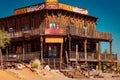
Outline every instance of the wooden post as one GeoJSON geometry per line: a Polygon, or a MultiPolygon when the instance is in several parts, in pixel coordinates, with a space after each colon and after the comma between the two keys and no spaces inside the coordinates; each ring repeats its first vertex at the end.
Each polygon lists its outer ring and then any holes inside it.
{"type": "Polygon", "coordinates": [[[60,58],[60,71],[62,68],[62,57],[63,47],[63,43],[61,43],[61,47],[60,58]]]}
{"type": "Polygon", "coordinates": [[[117,74],[118,73],[119,63],[118,59],[118,55],[116,53],[117,58],[116,67],[117,74]]]}
{"type": "Polygon", "coordinates": [[[71,37],[69,36],[68,35],[69,39],[69,53],[71,59],[71,37]]]}
{"type": "Polygon", "coordinates": [[[54,69],[56,69],[56,63],[55,58],[53,59],[54,63],[54,69]]]}
{"type": "Polygon", "coordinates": [[[6,46],[6,57],[8,61],[8,48],[6,46]]]}
{"type": "Polygon", "coordinates": [[[22,57],[24,62],[25,51],[25,47],[24,42],[25,44],[24,35],[24,29],[22,30],[23,40],[23,56],[22,57]]]}
{"type": "Polygon", "coordinates": [[[22,56],[24,62],[24,55],[25,57],[24,53],[25,55],[24,44],[23,47],[23,58],[22,56]]]}
{"type": "Polygon", "coordinates": [[[100,40],[98,43],[98,62],[99,60],[98,66],[98,70],[101,70],[101,60],[100,62],[101,58],[101,51],[100,44],[100,40]]]}
{"type": "Polygon", "coordinates": [[[78,63],[78,45],[76,43],[76,67],[78,63]]]}
{"type": "Polygon", "coordinates": [[[84,53],[85,59],[85,63],[87,63],[87,39],[85,39],[84,44],[84,53]]]}
{"type": "Polygon", "coordinates": [[[43,39],[42,35],[40,39],[41,41],[41,62],[43,65],[43,39]]]}
{"type": "Polygon", "coordinates": [[[110,61],[111,59],[110,66],[110,72],[112,72],[112,41],[110,41],[110,61]]]}

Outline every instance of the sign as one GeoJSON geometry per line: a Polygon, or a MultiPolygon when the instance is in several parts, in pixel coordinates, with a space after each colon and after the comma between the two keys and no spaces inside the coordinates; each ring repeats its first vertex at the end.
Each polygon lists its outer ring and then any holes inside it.
{"type": "Polygon", "coordinates": [[[41,10],[45,8],[45,6],[46,5],[43,4],[39,5],[31,6],[27,8],[27,12],[31,12],[41,10]]]}
{"type": "Polygon", "coordinates": [[[46,9],[58,9],[58,5],[59,7],[58,3],[46,3],[46,9]]]}
{"type": "Polygon", "coordinates": [[[65,4],[59,3],[59,9],[65,9],[63,10],[73,11],[73,6],[72,6],[65,4]]]}
{"type": "Polygon", "coordinates": [[[63,38],[45,38],[45,42],[48,43],[63,43],[63,38]]]}
{"type": "Polygon", "coordinates": [[[58,0],[46,0],[46,2],[51,3],[58,2],[58,0]]]}
{"type": "Polygon", "coordinates": [[[18,9],[14,11],[14,15],[22,14],[23,13],[27,13],[27,8],[20,8],[22,9],[18,9]]]}
{"type": "Polygon", "coordinates": [[[59,28],[48,28],[46,29],[45,30],[45,34],[62,34],[63,33],[63,29],[59,28]]]}
{"type": "Polygon", "coordinates": [[[78,12],[76,13],[84,14],[88,15],[88,10],[82,8],[74,7],[73,10],[73,12],[78,12]]]}

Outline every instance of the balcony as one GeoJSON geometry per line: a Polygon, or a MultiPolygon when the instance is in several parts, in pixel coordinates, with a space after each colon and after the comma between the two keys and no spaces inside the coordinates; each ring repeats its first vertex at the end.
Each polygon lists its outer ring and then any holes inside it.
{"type": "Polygon", "coordinates": [[[111,33],[107,33],[95,31],[85,31],[85,29],[76,28],[72,28],[70,31],[70,34],[73,35],[79,36],[82,37],[92,38],[96,39],[107,40],[112,40],[112,34],[111,33]]]}
{"type": "Polygon", "coordinates": [[[108,40],[112,40],[112,34],[110,33],[106,33],[95,31],[86,31],[83,29],[77,28],[73,28],[65,27],[67,28],[62,27],[60,28],[38,28],[26,31],[22,32],[24,31],[13,32],[15,33],[9,33],[11,38],[16,38],[21,37],[24,35],[22,34],[27,34],[27,36],[30,35],[30,36],[39,35],[68,35],[69,34],[74,36],[85,37],[95,39],[97,39],[106,40],[104,41],[108,40]]]}
{"type": "MultiPolygon", "coordinates": [[[[84,52],[78,52],[77,54],[77,58],[76,56],[76,52],[75,51],[71,51],[70,58],[71,61],[76,61],[76,59],[79,61],[85,61],[85,57],[84,52]]],[[[94,53],[90,52],[92,53],[88,52],[87,55],[87,61],[99,61],[98,57],[98,53],[94,53]]],[[[111,61],[110,58],[110,54],[100,54],[101,57],[100,58],[101,61],[111,61]]],[[[116,61],[117,59],[117,54],[112,54],[112,61],[116,61]]]]}

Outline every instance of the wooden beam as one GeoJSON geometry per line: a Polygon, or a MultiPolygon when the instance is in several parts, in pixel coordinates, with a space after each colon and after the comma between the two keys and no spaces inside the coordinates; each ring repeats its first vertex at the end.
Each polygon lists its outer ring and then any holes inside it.
{"type": "Polygon", "coordinates": [[[8,61],[8,47],[6,47],[6,55],[8,61]]]}
{"type": "Polygon", "coordinates": [[[69,34],[68,38],[69,36],[69,53],[71,59],[71,38],[69,34]]]}
{"type": "Polygon", "coordinates": [[[25,43],[24,45],[25,41],[23,37],[23,56],[22,54],[23,57],[22,58],[24,62],[25,50],[25,43]]]}
{"type": "Polygon", "coordinates": [[[100,63],[101,58],[100,53],[101,55],[100,43],[100,41],[98,41],[98,62],[99,60],[98,66],[98,70],[101,70],[101,61],[100,63]]]}
{"type": "Polygon", "coordinates": [[[98,59],[100,62],[100,56],[101,52],[100,45],[100,40],[98,43],[98,59]]]}
{"type": "Polygon", "coordinates": [[[43,37],[42,36],[40,37],[41,43],[41,63],[43,63],[43,37]]]}
{"type": "Polygon", "coordinates": [[[112,41],[110,41],[110,61],[111,59],[110,66],[110,72],[112,72],[112,41]]]}
{"type": "Polygon", "coordinates": [[[85,39],[84,44],[84,53],[85,59],[85,63],[87,63],[87,39],[85,39]]]}
{"type": "Polygon", "coordinates": [[[76,43],[76,67],[78,63],[78,45],[76,43]]]}
{"type": "Polygon", "coordinates": [[[60,71],[62,68],[62,57],[63,47],[63,43],[61,43],[61,47],[60,58],[60,71]]]}

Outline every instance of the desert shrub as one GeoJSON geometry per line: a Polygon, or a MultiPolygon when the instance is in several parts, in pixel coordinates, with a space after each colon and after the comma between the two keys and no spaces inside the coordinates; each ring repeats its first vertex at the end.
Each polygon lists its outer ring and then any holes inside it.
{"type": "Polygon", "coordinates": [[[79,71],[80,73],[81,69],[80,66],[77,66],[77,71],[79,71]]]}
{"type": "Polygon", "coordinates": [[[31,63],[31,67],[34,68],[39,68],[41,64],[39,59],[34,59],[31,63]]]}

